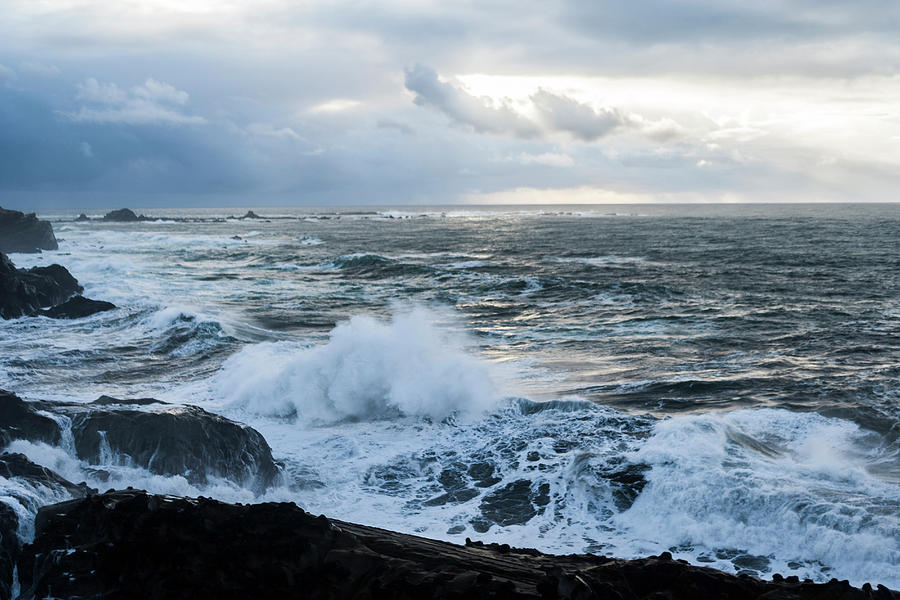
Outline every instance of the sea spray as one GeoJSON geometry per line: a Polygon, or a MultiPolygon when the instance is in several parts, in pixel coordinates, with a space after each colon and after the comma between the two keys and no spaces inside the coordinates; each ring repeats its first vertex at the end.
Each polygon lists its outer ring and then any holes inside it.
{"type": "Polygon", "coordinates": [[[469,416],[481,414],[496,402],[491,374],[486,364],[468,353],[466,339],[441,330],[435,323],[439,318],[436,312],[422,307],[396,314],[389,322],[366,316],[357,316],[335,327],[327,344],[310,347],[286,342],[259,344],[246,348],[225,362],[213,385],[213,392],[231,406],[255,414],[279,417],[293,417],[305,424],[337,422],[343,420],[371,420],[411,414],[441,421],[452,415],[469,416]]]}

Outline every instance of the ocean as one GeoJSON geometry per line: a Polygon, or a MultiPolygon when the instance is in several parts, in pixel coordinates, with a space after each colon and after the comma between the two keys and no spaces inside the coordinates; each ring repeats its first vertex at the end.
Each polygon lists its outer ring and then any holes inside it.
{"type": "Polygon", "coordinates": [[[74,222],[79,211],[45,213],[59,240],[59,251],[9,255],[19,268],[60,262],[76,276],[90,298],[114,302],[119,309],[71,322],[32,317],[0,322],[0,386],[28,399],[93,400],[103,394],[193,404],[253,426],[266,437],[285,470],[285,483],[260,498],[223,480],[197,487],[182,477],[161,477],[108,456],[108,480],[61,448],[16,441],[9,448],[100,490],[131,485],[160,493],[213,496],[229,501],[289,500],[316,514],[457,542],[469,537],[558,553],[588,552],[629,558],[661,553],[734,572],[900,585],[900,205],[816,205],[695,205],[294,208],[252,208],[262,219],[238,219],[248,208],[136,210],[156,219],[137,223],[74,222]]]}

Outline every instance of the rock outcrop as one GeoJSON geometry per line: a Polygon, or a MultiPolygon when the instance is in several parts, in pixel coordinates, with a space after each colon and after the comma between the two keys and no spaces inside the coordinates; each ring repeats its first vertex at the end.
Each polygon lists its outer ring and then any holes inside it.
{"type": "Polygon", "coordinates": [[[51,223],[38,219],[34,213],[27,214],[17,211],[0,208],[0,252],[7,253],[13,252],[28,253],[35,253],[44,250],[58,250],[58,243],[55,237],[51,223]]]}
{"type": "Polygon", "coordinates": [[[39,412],[40,408],[33,403],[24,401],[13,393],[0,389],[0,448],[7,446],[13,440],[24,440],[55,445],[60,442],[61,434],[59,426],[55,420],[39,412]]]}
{"type": "Polygon", "coordinates": [[[76,295],[68,300],[49,309],[40,311],[39,314],[50,318],[63,319],[74,319],[87,317],[97,313],[115,309],[115,305],[109,302],[89,299],[80,295],[76,295]]]}
{"type": "Polygon", "coordinates": [[[30,269],[17,269],[7,256],[0,252],[0,318],[11,319],[26,316],[42,315],[54,318],[78,318],[115,308],[111,303],[74,296],[82,292],[83,288],[67,269],[57,264],[44,267],[34,267],[30,269]]]}
{"type": "Polygon", "coordinates": [[[275,485],[281,477],[281,470],[263,436],[253,428],[193,406],[170,405],[153,399],[122,400],[104,396],[90,404],[47,402],[26,402],[9,392],[0,389],[0,447],[16,439],[59,445],[63,433],[60,423],[64,423],[73,443],[77,458],[101,467],[105,461],[144,468],[153,473],[166,476],[181,475],[193,483],[204,484],[211,478],[221,478],[259,493],[275,485]]]}
{"type": "Polygon", "coordinates": [[[32,462],[22,454],[3,453],[0,457],[0,600],[9,600],[13,588],[15,568],[21,554],[21,549],[19,537],[20,517],[14,505],[31,515],[36,514],[40,504],[38,498],[47,498],[61,500],[72,498],[80,498],[98,491],[83,484],[74,484],[45,468],[32,462]]]}
{"type": "Polygon", "coordinates": [[[45,507],[37,515],[34,543],[24,548],[19,570],[23,592],[27,597],[130,598],[163,599],[214,598],[407,599],[436,598],[553,599],[648,599],[813,600],[897,600],[900,595],[883,587],[857,589],[844,582],[817,584],[791,579],[764,581],[747,576],[736,576],[674,560],[667,554],[634,561],[587,555],[552,556],[502,545],[469,544],[465,547],[314,516],[291,504],[231,505],[209,499],[189,499],[153,495],[138,491],[119,491],[45,507]]]}
{"type": "Polygon", "coordinates": [[[112,211],[103,216],[103,221],[128,222],[133,222],[148,219],[143,215],[139,216],[130,209],[125,208],[112,211]]]}

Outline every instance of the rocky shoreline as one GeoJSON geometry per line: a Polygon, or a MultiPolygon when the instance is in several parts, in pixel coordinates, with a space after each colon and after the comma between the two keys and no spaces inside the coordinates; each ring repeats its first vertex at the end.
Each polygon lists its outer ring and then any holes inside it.
{"type": "Polygon", "coordinates": [[[46,507],[38,513],[34,541],[23,548],[18,573],[24,597],[185,599],[203,597],[228,598],[379,598],[402,599],[441,598],[552,599],[672,599],[727,598],[731,600],[858,599],[896,600],[900,595],[883,587],[852,588],[845,580],[818,584],[793,578],[764,581],[746,576],[736,576],[674,560],[668,554],[631,561],[592,555],[551,556],[532,550],[470,542],[463,546],[315,516],[290,503],[233,505],[206,498],[191,499],[154,495],[134,490],[108,492],[46,507]]]}
{"type": "MultiPolygon", "coordinates": [[[[771,582],[674,561],[669,553],[631,561],[594,555],[552,556],[528,549],[469,541],[463,546],[311,515],[292,503],[230,504],[211,499],[163,496],[130,489],[102,493],[85,483],[75,483],[13,451],[0,455],[0,506],[0,600],[34,598],[408,598],[679,599],[709,598],[785,600],[900,600],[900,594],[882,586],[855,588],[846,581],[819,583],[775,576],[771,582]]],[[[193,406],[172,405],[152,398],[122,399],[103,396],[90,403],[30,401],[0,389],[0,451],[17,441],[59,447],[89,467],[91,481],[112,482],[110,464],[143,469],[152,475],[179,476],[198,486],[220,479],[259,495],[284,484],[283,466],[276,461],[265,438],[253,428],[193,406]]],[[[19,270],[0,252],[0,318],[31,316],[78,318],[116,306],[80,297],[82,285],[61,265],[19,270]]],[[[25,247],[48,245],[47,224],[30,215],[0,209],[0,223],[15,222],[27,233],[25,247]]],[[[147,220],[123,208],[106,220],[147,220]]],[[[240,218],[260,219],[252,211],[240,218]]]]}

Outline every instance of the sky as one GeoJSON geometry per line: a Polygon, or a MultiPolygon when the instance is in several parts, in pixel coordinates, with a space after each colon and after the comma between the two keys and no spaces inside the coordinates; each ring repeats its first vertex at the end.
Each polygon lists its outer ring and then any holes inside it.
{"type": "Polygon", "coordinates": [[[900,5],[896,0],[694,0],[424,1],[216,0],[0,0],[0,205],[24,210],[74,207],[376,204],[895,201],[900,199],[900,5]]]}

